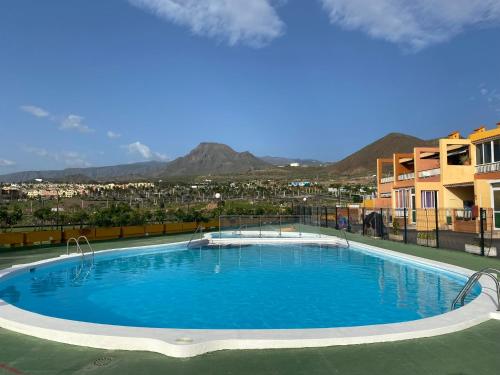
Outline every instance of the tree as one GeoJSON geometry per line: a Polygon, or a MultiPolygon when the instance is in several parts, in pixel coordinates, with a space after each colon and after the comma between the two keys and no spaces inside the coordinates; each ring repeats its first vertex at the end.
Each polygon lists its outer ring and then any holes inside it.
{"type": "Polygon", "coordinates": [[[48,221],[52,219],[52,213],[50,209],[45,207],[43,207],[34,211],[33,216],[38,220],[41,225],[43,225],[48,221]]]}

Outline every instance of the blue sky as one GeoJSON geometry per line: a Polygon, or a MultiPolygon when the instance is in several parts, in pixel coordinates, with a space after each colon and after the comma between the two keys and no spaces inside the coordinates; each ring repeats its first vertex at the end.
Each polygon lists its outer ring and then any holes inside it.
{"type": "Polygon", "coordinates": [[[226,143],[239,151],[248,150],[255,154],[337,160],[390,132],[402,132],[425,138],[434,138],[459,129],[465,136],[482,123],[491,128],[500,118],[500,0],[460,0],[439,2],[430,0],[238,0],[5,0],[0,3],[0,174],[21,170],[107,165],[148,160],[168,160],[184,154],[204,140],[226,143]]]}

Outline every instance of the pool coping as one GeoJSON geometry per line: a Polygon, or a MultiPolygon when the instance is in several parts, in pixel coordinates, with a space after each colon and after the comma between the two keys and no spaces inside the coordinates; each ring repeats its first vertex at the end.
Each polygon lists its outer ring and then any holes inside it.
{"type": "MultiPolygon", "coordinates": [[[[227,329],[218,330],[149,328],[121,326],[81,322],[49,317],[21,309],[0,300],[0,327],[27,335],[68,344],[105,349],[148,351],[155,352],[173,357],[190,357],[214,351],[228,349],[265,349],[319,347],[395,341],[435,336],[458,331],[474,326],[490,319],[500,319],[500,313],[496,311],[494,284],[492,280],[484,278],[480,280],[482,293],[466,306],[437,316],[407,322],[351,327],[300,329],[241,330],[227,329]]],[[[448,264],[356,242],[350,240],[351,244],[363,250],[466,276],[472,275],[474,271],[448,264]]],[[[297,238],[261,239],[210,239],[213,244],[280,243],[318,243],[334,245],[345,243],[343,239],[333,236],[321,235],[321,238],[306,237],[297,242],[297,238]]],[[[0,270],[0,278],[11,276],[37,266],[60,262],[81,255],[71,254],[0,270]]],[[[105,250],[99,254],[169,246],[173,247],[188,243],[182,242],[105,250]]],[[[205,239],[190,242],[193,245],[207,243],[205,239]]]]}

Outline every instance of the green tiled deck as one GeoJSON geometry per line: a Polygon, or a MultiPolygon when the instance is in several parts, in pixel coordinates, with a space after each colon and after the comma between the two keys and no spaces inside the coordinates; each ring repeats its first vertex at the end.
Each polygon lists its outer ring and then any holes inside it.
{"type": "MultiPolygon", "coordinates": [[[[221,351],[189,359],[175,359],[151,353],[98,350],[60,344],[21,335],[0,329],[0,374],[207,374],[390,374],[461,375],[500,374],[500,321],[489,321],[483,324],[461,332],[437,337],[391,343],[308,349],[245,351],[221,351]]],[[[350,239],[473,269],[489,266],[500,268],[500,260],[484,258],[454,251],[439,250],[370,239],[350,234],[350,239]]],[[[66,251],[65,246],[24,250],[0,250],[0,268],[20,263],[25,263],[61,254],[66,251]]],[[[95,250],[188,240],[190,235],[175,236],[105,242],[94,244],[95,250]]]]}

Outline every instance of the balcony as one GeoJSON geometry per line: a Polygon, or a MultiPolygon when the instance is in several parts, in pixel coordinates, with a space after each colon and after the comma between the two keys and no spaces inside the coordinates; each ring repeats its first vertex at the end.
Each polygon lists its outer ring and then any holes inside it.
{"type": "Polygon", "coordinates": [[[384,177],[380,179],[380,183],[384,184],[386,183],[390,183],[394,182],[394,176],[387,176],[389,177],[384,177]]]}
{"type": "Polygon", "coordinates": [[[439,175],[441,174],[440,168],[436,168],[434,169],[425,170],[418,172],[419,179],[420,178],[428,178],[439,175]]]}
{"type": "Polygon", "coordinates": [[[415,173],[413,172],[409,173],[407,173],[399,175],[398,176],[398,181],[402,181],[414,179],[415,177],[415,173]]]}
{"type": "Polygon", "coordinates": [[[494,162],[496,163],[492,163],[477,165],[476,168],[476,173],[483,173],[496,172],[500,171],[500,162],[494,162]]]}

